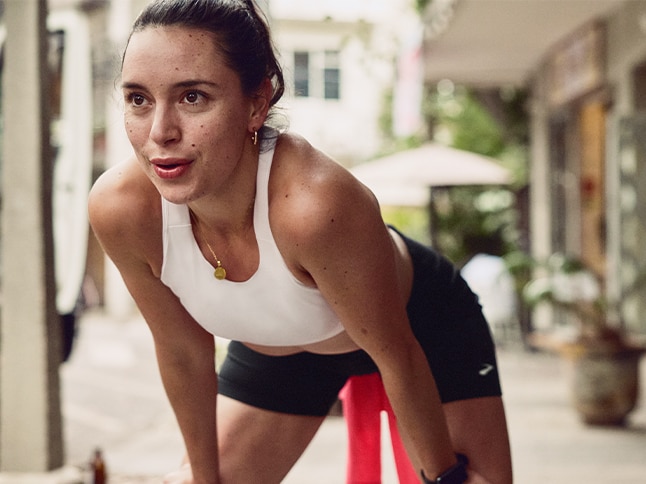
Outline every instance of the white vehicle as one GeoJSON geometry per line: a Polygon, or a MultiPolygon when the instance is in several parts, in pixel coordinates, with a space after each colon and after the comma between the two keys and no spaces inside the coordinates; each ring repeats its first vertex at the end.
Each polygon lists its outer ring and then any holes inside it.
{"type": "MultiPolygon", "coordinates": [[[[52,114],[51,137],[53,160],[53,219],[55,270],[57,288],[56,299],[57,311],[61,317],[64,351],[63,360],[67,359],[71,351],[76,327],[76,319],[86,267],[87,247],[89,227],[86,206],[92,176],[93,132],[92,101],[92,82],[89,27],[85,15],[77,10],[52,11],[48,17],[47,26],[49,33],[49,64],[52,76],[50,85],[52,114]]],[[[5,35],[4,27],[0,27],[0,42],[4,47],[5,35]]]]}

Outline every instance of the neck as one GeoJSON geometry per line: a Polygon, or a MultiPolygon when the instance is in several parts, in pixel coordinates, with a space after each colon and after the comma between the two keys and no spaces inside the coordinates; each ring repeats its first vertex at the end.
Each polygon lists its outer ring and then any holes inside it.
{"type": "Polygon", "coordinates": [[[255,200],[255,191],[237,204],[222,203],[210,208],[207,206],[199,206],[195,208],[189,204],[189,210],[192,215],[193,221],[200,226],[202,231],[209,233],[219,233],[223,235],[237,233],[249,227],[253,226],[253,211],[255,200]]]}
{"type": "Polygon", "coordinates": [[[207,195],[187,204],[195,220],[205,232],[218,233],[224,235],[238,232],[253,225],[253,208],[255,200],[257,171],[258,167],[257,160],[253,163],[240,164],[239,171],[233,182],[221,193],[207,195]]]}

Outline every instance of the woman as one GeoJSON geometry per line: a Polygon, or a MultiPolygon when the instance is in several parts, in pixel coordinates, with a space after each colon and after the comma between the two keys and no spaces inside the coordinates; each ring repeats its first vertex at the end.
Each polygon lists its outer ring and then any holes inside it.
{"type": "Polygon", "coordinates": [[[457,482],[505,484],[512,481],[509,448],[493,346],[475,297],[447,261],[384,225],[375,197],[343,168],[299,137],[268,128],[268,114],[284,92],[283,80],[266,24],[251,0],[158,0],[149,5],[136,21],[122,60],[122,81],[126,130],[134,151],[133,158],[105,172],[93,188],[89,202],[90,221],[107,254],[113,259],[151,330],[162,379],[187,447],[186,464],[166,482],[213,483],[280,482],[307,446],[349,375],[379,372],[411,458],[423,482],[457,482]],[[219,375],[214,371],[214,334],[233,340],[219,375]]]}

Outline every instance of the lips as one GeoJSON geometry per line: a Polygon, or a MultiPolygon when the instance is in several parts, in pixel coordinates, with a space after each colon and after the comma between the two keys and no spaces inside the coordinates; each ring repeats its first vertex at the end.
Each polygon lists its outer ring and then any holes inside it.
{"type": "Polygon", "coordinates": [[[191,163],[191,160],[176,158],[158,158],[150,160],[150,162],[154,171],[161,179],[173,179],[182,176],[188,169],[191,163]]]}

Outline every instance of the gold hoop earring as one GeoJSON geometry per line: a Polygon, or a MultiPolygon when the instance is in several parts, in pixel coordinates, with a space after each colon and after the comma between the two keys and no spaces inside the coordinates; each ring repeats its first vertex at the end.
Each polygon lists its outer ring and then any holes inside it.
{"type": "Polygon", "coordinates": [[[251,138],[254,146],[257,145],[258,139],[258,131],[256,130],[254,130],[254,132],[251,138]]]}

